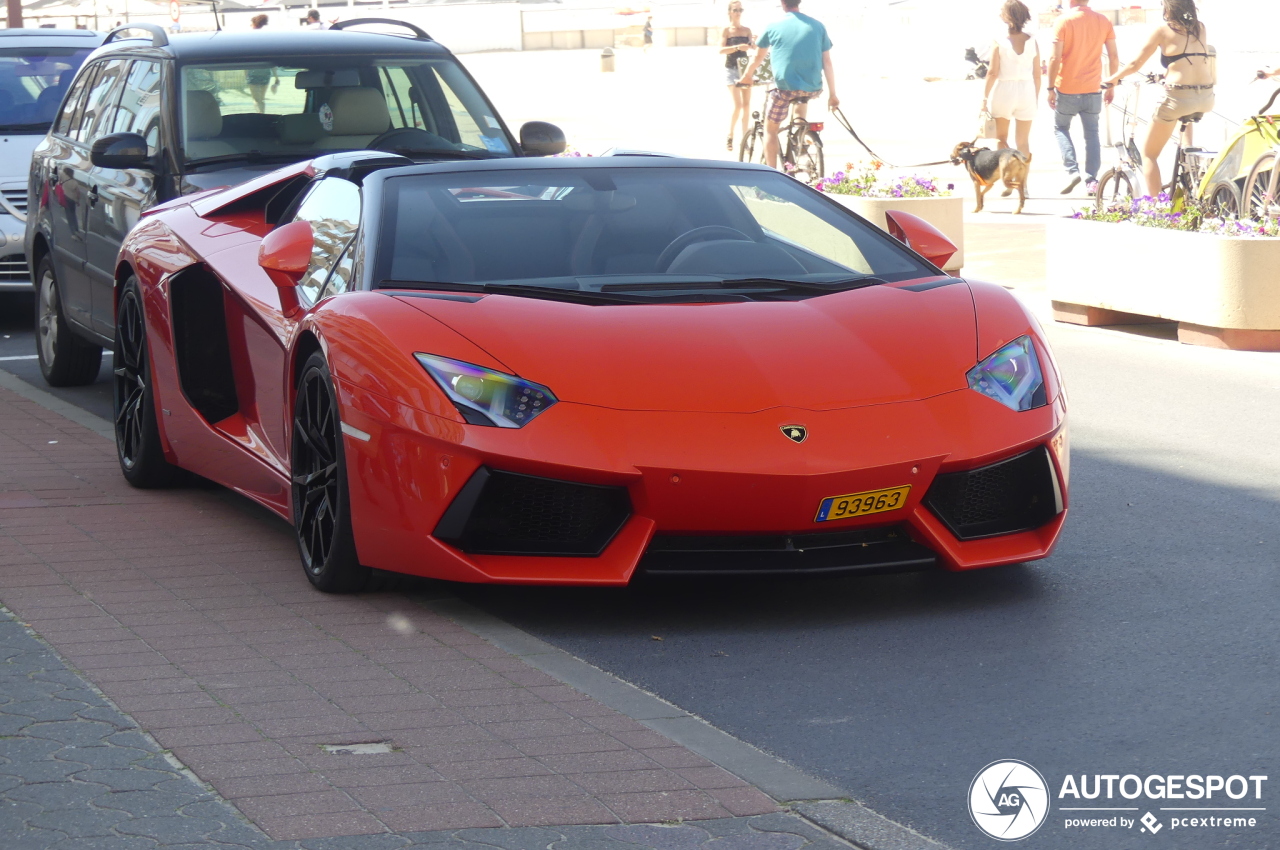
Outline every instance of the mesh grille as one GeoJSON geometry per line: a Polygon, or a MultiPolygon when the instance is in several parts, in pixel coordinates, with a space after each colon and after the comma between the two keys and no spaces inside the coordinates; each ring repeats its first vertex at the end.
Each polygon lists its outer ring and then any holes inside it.
{"type": "Polygon", "coordinates": [[[29,268],[24,254],[12,254],[0,258],[0,281],[10,282],[30,280],[29,268]]]}
{"type": "MultiPolygon", "coordinates": [[[[471,553],[553,555],[599,555],[632,512],[625,488],[596,486],[496,471],[483,470],[479,493],[465,518],[448,516],[455,511],[452,505],[435,534],[471,553]],[[461,531],[450,540],[449,525],[458,525],[461,519],[461,531]]],[[[460,506],[464,494],[460,493],[454,505],[460,506]]]]}
{"type": "Polygon", "coordinates": [[[0,196],[2,196],[5,204],[18,214],[20,218],[25,219],[27,208],[27,192],[25,188],[20,189],[6,189],[0,190],[0,196]]]}
{"type": "Polygon", "coordinates": [[[938,475],[925,498],[925,503],[960,540],[1018,532],[1038,527],[1057,515],[1061,499],[1046,448],[1040,448],[1001,462],[969,471],[938,475]]]}

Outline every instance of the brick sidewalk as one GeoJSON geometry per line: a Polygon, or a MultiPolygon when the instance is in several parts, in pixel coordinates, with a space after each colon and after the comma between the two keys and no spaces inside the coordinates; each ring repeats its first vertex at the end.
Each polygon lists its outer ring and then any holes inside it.
{"type": "MultiPolygon", "coordinates": [[[[637,823],[749,816],[778,811],[773,799],[692,752],[525,664],[397,591],[340,597],[320,595],[305,581],[288,525],[218,488],[139,492],[120,477],[111,442],[13,393],[0,391],[0,600],[176,757],[274,840],[487,827],[637,823]],[[382,742],[392,750],[382,754],[330,754],[321,746],[382,742]]],[[[414,594],[444,594],[441,585],[413,581],[414,594]]]]}

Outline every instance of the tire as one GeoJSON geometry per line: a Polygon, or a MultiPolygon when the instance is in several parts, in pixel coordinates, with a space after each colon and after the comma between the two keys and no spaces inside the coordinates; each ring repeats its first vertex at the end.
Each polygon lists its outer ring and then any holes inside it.
{"type": "Polygon", "coordinates": [[[295,533],[304,570],[313,586],[326,593],[354,593],[364,588],[372,572],[359,564],[351,524],[347,472],[336,397],[329,369],[322,353],[316,351],[305,361],[296,388],[291,445],[292,498],[295,533]]]}
{"type": "Polygon", "coordinates": [[[170,486],[181,471],[165,459],[157,419],[141,292],[135,277],[129,277],[118,299],[115,327],[115,358],[113,373],[113,405],[117,454],[123,476],[134,487],[147,489],[170,486]]]}
{"type": "Polygon", "coordinates": [[[1214,185],[1208,196],[1208,205],[1213,214],[1220,217],[1239,217],[1241,213],[1241,192],[1238,186],[1233,182],[1221,182],[1214,185]]]}
{"type": "MultiPolygon", "coordinates": [[[[1241,202],[1241,216],[1261,220],[1266,218],[1269,212],[1265,200],[1276,158],[1275,152],[1268,152],[1260,157],[1251,170],[1245,182],[1241,202]]],[[[1271,206],[1275,207],[1280,202],[1280,198],[1271,198],[1271,206]]]]}
{"type": "Polygon", "coordinates": [[[749,163],[755,161],[754,157],[758,154],[763,158],[763,140],[762,133],[758,125],[742,138],[739,149],[739,162],[749,163]]]}
{"type": "Polygon", "coordinates": [[[67,324],[61,309],[60,295],[51,255],[47,253],[37,266],[35,316],[36,346],[40,369],[47,383],[54,387],[81,386],[94,383],[101,367],[102,348],[77,337],[67,324]]]}
{"type": "Polygon", "coordinates": [[[825,168],[823,148],[820,136],[812,130],[807,130],[798,143],[799,150],[792,151],[795,155],[792,161],[796,169],[792,175],[802,182],[811,185],[815,183],[825,175],[825,168]]]}
{"type": "Polygon", "coordinates": [[[1104,174],[1098,183],[1098,187],[1095,193],[1095,209],[1100,212],[1104,210],[1111,205],[1133,197],[1133,188],[1128,174],[1121,170],[1111,169],[1104,174]]]}

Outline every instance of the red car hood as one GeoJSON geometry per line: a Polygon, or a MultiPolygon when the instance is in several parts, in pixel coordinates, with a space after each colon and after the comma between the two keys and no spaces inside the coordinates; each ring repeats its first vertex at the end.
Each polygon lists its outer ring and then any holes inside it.
{"type": "Polygon", "coordinates": [[[976,363],[975,311],[968,285],[954,284],[919,292],[879,286],[793,302],[634,306],[593,306],[493,294],[471,302],[406,296],[400,299],[440,320],[482,348],[517,375],[548,386],[560,400],[617,409],[745,413],[779,407],[824,410],[922,399],[965,387],[965,372],[976,363]]]}

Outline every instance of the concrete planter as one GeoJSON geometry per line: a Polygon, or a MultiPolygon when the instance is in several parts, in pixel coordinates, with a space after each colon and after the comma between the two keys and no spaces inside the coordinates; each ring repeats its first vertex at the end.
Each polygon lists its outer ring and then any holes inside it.
{"type": "Polygon", "coordinates": [[[1188,343],[1243,350],[1280,351],[1280,238],[1227,237],[1140,227],[1131,224],[1051,219],[1046,228],[1048,290],[1057,320],[1088,325],[1120,324],[1162,320],[1179,322],[1179,340],[1188,343]]]}
{"type": "Polygon", "coordinates": [[[855,212],[882,229],[886,229],[885,212],[890,211],[899,211],[914,215],[930,223],[950,239],[958,250],[948,263],[945,270],[957,274],[964,265],[964,200],[960,195],[920,198],[875,198],[828,193],[828,197],[855,212]]]}

